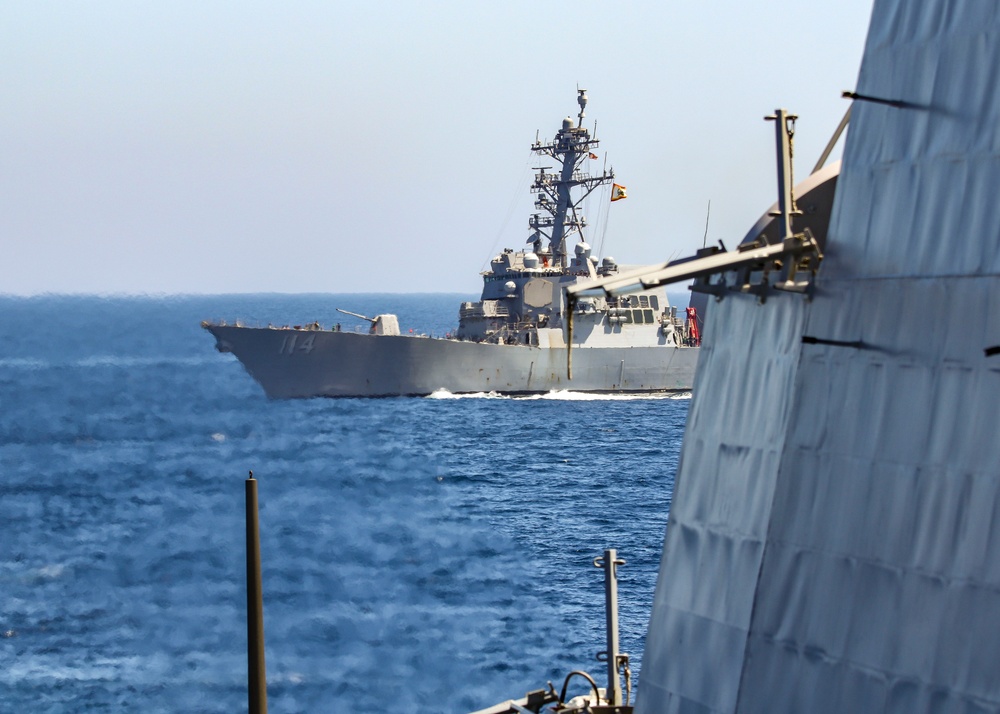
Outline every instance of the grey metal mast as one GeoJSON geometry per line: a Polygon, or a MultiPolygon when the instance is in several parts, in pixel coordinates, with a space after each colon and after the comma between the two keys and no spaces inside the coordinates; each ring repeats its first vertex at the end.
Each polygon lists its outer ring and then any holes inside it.
{"type": "Polygon", "coordinates": [[[782,239],[792,236],[792,216],[800,213],[796,207],[793,193],[792,160],[792,142],[797,116],[790,114],[784,109],[778,108],[774,114],[764,117],[766,120],[775,122],[777,149],[777,174],[779,199],[778,204],[778,211],[771,214],[781,219],[781,225],[782,239]]]}
{"type": "Polygon", "coordinates": [[[579,125],[570,117],[565,118],[552,143],[544,144],[537,142],[530,147],[535,153],[549,156],[559,162],[558,173],[548,173],[545,168],[539,168],[531,190],[539,194],[534,206],[545,211],[550,215],[533,214],[529,221],[529,227],[533,232],[529,242],[540,243],[542,235],[548,236],[553,267],[567,268],[567,252],[566,237],[574,232],[581,233],[587,221],[577,209],[581,202],[596,188],[613,180],[614,176],[613,170],[603,172],[599,175],[592,176],[579,170],[580,164],[590,156],[599,143],[582,124],[588,99],[584,89],[578,89],[578,100],[580,111],[578,117],[579,125]],[[578,186],[585,187],[583,193],[574,200],[571,191],[578,186]]]}

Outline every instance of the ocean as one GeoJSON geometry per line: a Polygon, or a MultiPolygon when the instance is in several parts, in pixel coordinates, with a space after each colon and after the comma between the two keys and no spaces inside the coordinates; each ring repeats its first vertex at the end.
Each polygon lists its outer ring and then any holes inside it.
{"type": "MultiPolygon", "coordinates": [[[[603,685],[605,668],[594,656],[604,648],[603,574],[591,561],[613,547],[627,563],[619,569],[621,643],[637,680],[688,403],[685,396],[638,398],[559,393],[536,398],[466,397],[269,401],[233,356],[218,353],[201,320],[238,318],[250,323],[352,323],[337,307],[365,314],[396,312],[404,331],[442,335],[456,325],[459,295],[258,295],[173,297],[0,297],[0,712],[232,712],[246,709],[244,480],[251,469],[259,482],[268,695],[270,712],[471,711],[562,681],[574,669],[587,670],[603,685]]],[[[578,677],[570,691],[584,693],[578,677]]]]}

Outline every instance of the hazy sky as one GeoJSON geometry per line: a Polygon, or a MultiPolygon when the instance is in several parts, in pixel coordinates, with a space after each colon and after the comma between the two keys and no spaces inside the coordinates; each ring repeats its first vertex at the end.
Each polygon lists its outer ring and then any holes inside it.
{"type": "MultiPolygon", "coordinates": [[[[479,292],[481,270],[497,249],[524,246],[532,198],[528,191],[531,141],[553,136],[564,116],[577,113],[576,85],[588,89],[587,126],[597,121],[602,163],[605,154],[630,197],[611,206],[603,246],[621,263],[652,263],[692,252],[702,244],[708,200],[712,200],[709,240],[734,245],[776,197],[772,126],[761,119],[780,105],[798,113],[796,177],[804,178],[848,106],[839,93],[855,85],[871,7],[871,0],[666,2],[426,0],[422,2],[60,2],[7,0],[0,5],[0,247],[0,293],[479,292]]],[[[594,200],[587,213],[593,225],[609,206],[594,200]]]]}

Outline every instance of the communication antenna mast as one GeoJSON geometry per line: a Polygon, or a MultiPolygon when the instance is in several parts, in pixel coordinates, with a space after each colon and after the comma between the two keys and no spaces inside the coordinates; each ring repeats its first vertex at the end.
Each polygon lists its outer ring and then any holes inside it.
{"type": "Polygon", "coordinates": [[[709,224],[710,212],[711,204],[711,200],[708,200],[708,206],[706,216],[706,221],[705,230],[703,238],[703,248],[705,248],[707,244],[707,236],[709,224]]]}

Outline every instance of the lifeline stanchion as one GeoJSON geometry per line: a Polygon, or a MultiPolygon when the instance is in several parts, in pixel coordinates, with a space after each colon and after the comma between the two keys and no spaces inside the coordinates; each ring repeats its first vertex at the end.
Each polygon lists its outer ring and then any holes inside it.
{"type": "Polygon", "coordinates": [[[606,694],[606,699],[609,705],[618,706],[622,705],[622,695],[618,671],[623,656],[619,651],[619,639],[617,593],[617,566],[626,564],[624,560],[618,559],[615,549],[605,549],[603,557],[594,558],[594,566],[604,570],[605,578],[606,645],[607,649],[603,654],[607,656],[608,679],[606,694]]]}

